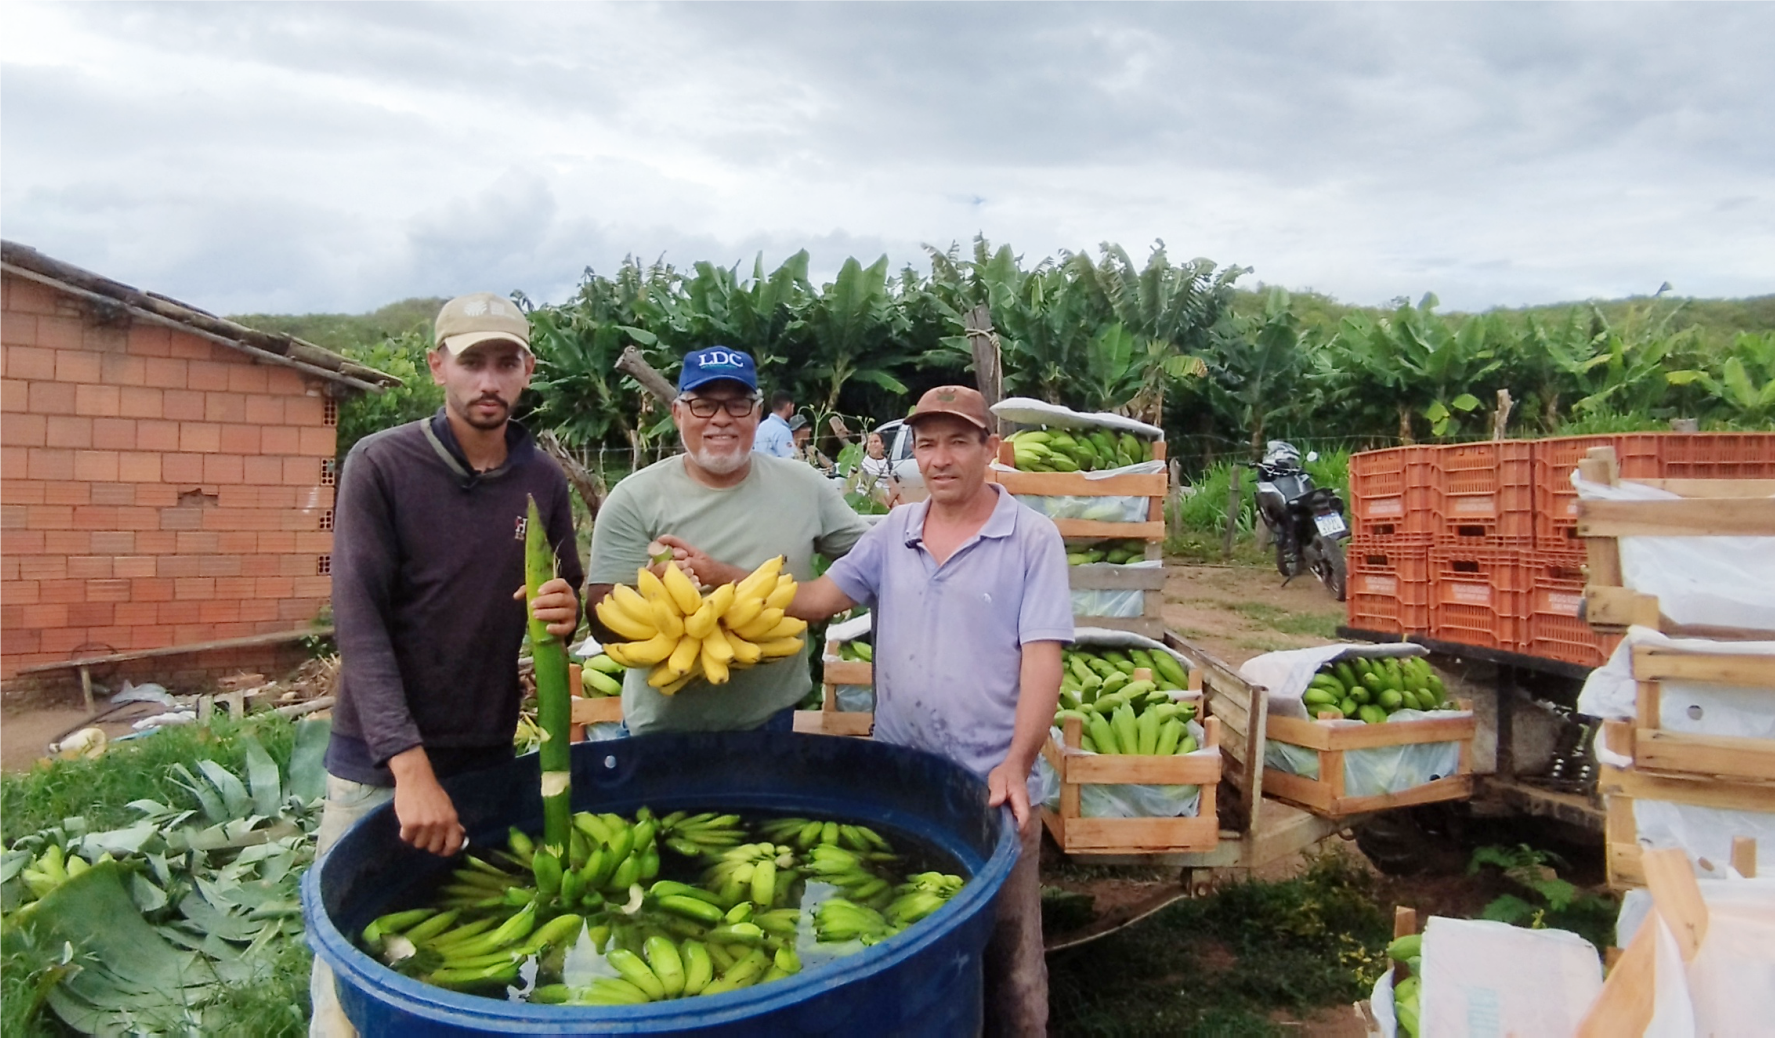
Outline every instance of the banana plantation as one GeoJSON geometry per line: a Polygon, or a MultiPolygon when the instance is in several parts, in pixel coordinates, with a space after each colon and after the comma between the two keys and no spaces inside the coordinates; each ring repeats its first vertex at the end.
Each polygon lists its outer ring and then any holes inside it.
{"type": "MultiPolygon", "coordinates": [[[[979,238],[970,249],[928,249],[928,270],[846,260],[831,283],[815,284],[805,250],[771,271],[755,260],[750,273],[699,261],[688,270],[630,259],[609,275],[587,269],[573,299],[531,311],[539,364],[530,423],[579,448],[645,448],[671,437],[669,418],[612,364],[630,346],[670,378],[684,350],[713,342],[739,347],[756,356],[764,383],[789,389],[818,420],[837,413],[876,422],[895,417],[926,387],[974,379],[965,315],[984,304],[1000,344],[1005,391],[1088,410],[1115,411],[1162,425],[1188,470],[1218,456],[1247,457],[1269,437],[1282,436],[1356,450],[1402,443],[1452,441],[1491,435],[1502,389],[1514,400],[1504,430],[1515,437],[1666,427],[1670,418],[1696,418],[1704,429],[1769,429],[1776,392],[1769,300],[1759,300],[1739,329],[1697,321],[1694,303],[1658,295],[1607,308],[1589,304],[1521,313],[1442,314],[1434,294],[1385,309],[1329,308],[1321,297],[1239,285],[1250,269],[1199,258],[1177,263],[1158,242],[1141,264],[1117,244],[1031,261],[979,238]]],[[[405,397],[364,402],[376,412],[347,417],[339,443],[436,406],[422,385],[405,397]]],[[[424,379],[424,331],[361,350],[365,362],[424,379]]]]}

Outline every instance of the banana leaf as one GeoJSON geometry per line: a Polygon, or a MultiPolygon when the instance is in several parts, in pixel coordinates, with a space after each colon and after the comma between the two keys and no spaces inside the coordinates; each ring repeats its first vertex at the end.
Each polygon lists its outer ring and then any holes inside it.
{"type": "Polygon", "coordinates": [[[298,797],[306,802],[317,800],[325,796],[326,778],[324,755],[330,736],[330,720],[311,720],[299,721],[295,727],[295,740],[288,766],[286,785],[286,795],[298,797]]]}
{"type": "Polygon", "coordinates": [[[78,968],[49,990],[46,998],[61,1020],[83,1033],[105,1035],[150,1032],[187,1033],[196,1022],[195,1008],[206,996],[215,979],[214,971],[198,956],[175,948],[142,919],[123,884],[124,867],[104,862],[75,877],[14,918],[44,947],[65,942],[75,950],[78,968]]]}

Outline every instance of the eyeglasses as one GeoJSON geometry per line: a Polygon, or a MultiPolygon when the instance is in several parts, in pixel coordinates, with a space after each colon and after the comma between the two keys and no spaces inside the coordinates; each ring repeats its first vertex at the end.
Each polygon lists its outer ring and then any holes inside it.
{"type": "Polygon", "coordinates": [[[682,401],[691,414],[699,418],[709,418],[714,416],[718,410],[725,409],[728,415],[738,418],[746,417],[758,406],[758,398],[746,396],[729,398],[724,400],[698,397],[681,397],[682,401]]]}

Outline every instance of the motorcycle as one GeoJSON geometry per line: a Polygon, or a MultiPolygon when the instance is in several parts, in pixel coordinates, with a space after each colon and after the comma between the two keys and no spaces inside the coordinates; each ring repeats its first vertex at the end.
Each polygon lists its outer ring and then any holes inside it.
{"type": "MultiPolygon", "coordinates": [[[[1257,465],[1258,481],[1255,494],[1258,514],[1274,538],[1277,569],[1285,577],[1284,586],[1305,569],[1320,580],[1339,602],[1346,600],[1346,564],[1341,542],[1351,535],[1344,517],[1345,505],[1334,489],[1315,487],[1310,476],[1301,468],[1299,451],[1289,443],[1273,440],[1267,444],[1264,456],[1257,465]]],[[[1309,453],[1308,460],[1317,460],[1317,453],[1309,453]]]]}

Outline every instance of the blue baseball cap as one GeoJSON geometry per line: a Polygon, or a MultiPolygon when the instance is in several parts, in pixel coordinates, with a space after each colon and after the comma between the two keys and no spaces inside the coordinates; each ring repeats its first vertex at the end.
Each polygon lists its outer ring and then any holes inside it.
{"type": "Polygon", "coordinates": [[[725,380],[737,382],[754,391],[758,388],[754,360],[748,353],[725,346],[716,345],[689,353],[685,358],[678,383],[680,393],[688,392],[715,381],[725,380]]]}

